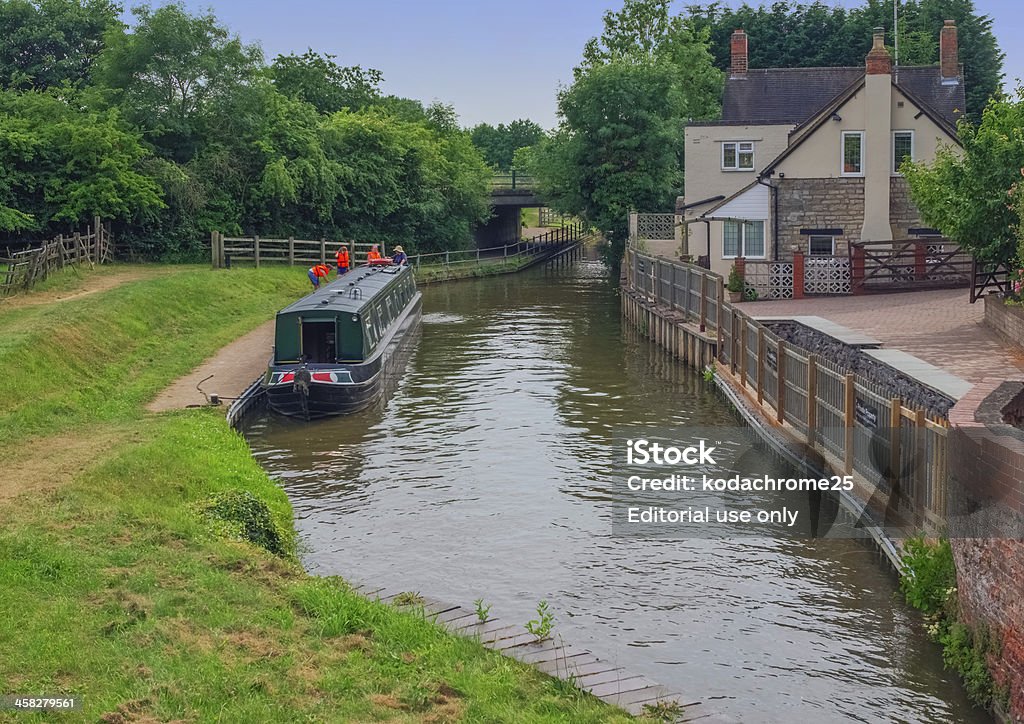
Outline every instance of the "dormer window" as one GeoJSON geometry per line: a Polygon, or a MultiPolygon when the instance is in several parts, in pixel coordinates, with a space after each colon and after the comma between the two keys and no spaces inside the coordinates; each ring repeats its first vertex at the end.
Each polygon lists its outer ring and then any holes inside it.
{"type": "Polygon", "coordinates": [[[750,171],[754,170],[754,146],[753,142],[724,142],[722,145],[722,170],[727,171],[750,171]]]}

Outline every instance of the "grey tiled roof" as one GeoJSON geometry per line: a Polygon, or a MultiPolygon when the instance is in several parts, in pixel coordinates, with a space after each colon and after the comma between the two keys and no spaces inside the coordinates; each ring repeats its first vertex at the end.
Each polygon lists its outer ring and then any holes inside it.
{"type": "MultiPolygon", "coordinates": [[[[724,88],[722,122],[787,123],[799,124],[809,119],[864,75],[864,67],[833,67],[829,68],[796,68],[750,69],[745,79],[727,78],[724,88]]],[[[900,67],[898,71],[899,84],[922,102],[929,104],[936,115],[952,124],[959,116],[953,110],[962,110],[966,103],[963,83],[955,85],[941,85],[938,66],[900,67]]]]}

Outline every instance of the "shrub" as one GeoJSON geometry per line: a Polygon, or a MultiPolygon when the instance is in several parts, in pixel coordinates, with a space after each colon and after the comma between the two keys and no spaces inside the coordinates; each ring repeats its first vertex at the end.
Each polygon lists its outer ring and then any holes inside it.
{"type": "Polygon", "coordinates": [[[201,514],[213,524],[218,533],[227,537],[245,541],[262,548],[276,555],[287,555],[285,537],[273,521],[268,505],[248,491],[236,489],[215,494],[200,505],[201,514]]]}
{"type": "Polygon", "coordinates": [[[921,536],[905,540],[900,586],[909,604],[929,615],[942,612],[948,598],[956,585],[955,569],[949,542],[945,539],[936,544],[929,544],[921,536]]]}
{"type": "Polygon", "coordinates": [[[734,262],[730,270],[726,284],[727,290],[731,292],[742,292],[744,288],[744,279],[740,274],[734,262]]]}

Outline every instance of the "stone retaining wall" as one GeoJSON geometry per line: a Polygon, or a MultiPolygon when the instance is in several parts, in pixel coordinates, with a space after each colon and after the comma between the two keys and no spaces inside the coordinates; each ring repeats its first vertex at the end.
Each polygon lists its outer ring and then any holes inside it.
{"type": "Polygon", "coordinates": [[[989,294],[984,297],[984,324],[995,331],[1007,342],[1019,348],[1024,347],[1024,307],[1006,305],[1000,296],[993,294],[989,294]]]}

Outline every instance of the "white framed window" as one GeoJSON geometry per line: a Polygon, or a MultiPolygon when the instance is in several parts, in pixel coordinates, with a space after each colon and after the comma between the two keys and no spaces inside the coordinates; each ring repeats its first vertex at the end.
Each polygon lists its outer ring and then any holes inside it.
{"type": "Polygon", "coordinates": [[[861,176],[864,172],[864,131],[841,131],[841,176],[861,176]]]}
{"type": "Polygon", "coordinates": [[[812,256],[830,256],[835,254],[835,241],[833,236],[817,235],[810,235],[808,243],[808,253],[812,256]]]}
{"type": "Polygon", "coordinates": [[[892,171],[893,175],[899,175],[899,169],[902,163],[907,159],[914,160],[914,130],[898,130],[893,131],[892,150],[893,166],[892,171]]]}
{"type": "Polygon", "coordinates": [[[748,258],[765,258],[765,248],[764,221],[724,221],[723,240],[723,258],[734,258],[742,256],[748,258]]]}
{"type": "Polygon", "coordinates": [[[749,171],[754,170],[754,142],[722,142],[722,170],[749,171]]]}

